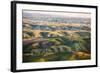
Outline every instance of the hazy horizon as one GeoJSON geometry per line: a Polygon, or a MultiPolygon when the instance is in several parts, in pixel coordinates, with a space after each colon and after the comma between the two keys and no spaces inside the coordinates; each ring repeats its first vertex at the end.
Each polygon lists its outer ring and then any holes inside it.
{"type": "Polygon", "coordinates": [[[76,12],[51,12],[47,11],[49,12],[45,11],[23,11],[23,15],[24,13],[33,14],[40,14],[47,15],[56,16],[67,17],[71,17],[84,18],[90,18],[91,16],[91,14],[89,13],[76,12]]]}

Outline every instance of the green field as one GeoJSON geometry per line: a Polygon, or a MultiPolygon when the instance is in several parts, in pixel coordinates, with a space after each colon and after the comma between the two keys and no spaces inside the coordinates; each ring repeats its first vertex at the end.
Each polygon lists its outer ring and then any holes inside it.
{"type": "MultiPolygon", "coordinates": [[[[90,45],[91,47],[90,42],[91,44],[90,38],[90,34],[88,33],[83,32],[85,33],[75,33],[72,35],[65,34],[65,36],[54,37],[50,38],[41,38],[41,40],[39,40],[36,42],[30,43],[32,44],[24,45],[23,48],[23,62],[42,62],[55,61],[76,60],[84,60],[89,59],[91,58],[90,53],[91,55],[91,49],[90,45]],[[47,40],[44,40],[45,39],[47,40]]],[[[33,39],[32,41],[34,41],[33,39]]]]}

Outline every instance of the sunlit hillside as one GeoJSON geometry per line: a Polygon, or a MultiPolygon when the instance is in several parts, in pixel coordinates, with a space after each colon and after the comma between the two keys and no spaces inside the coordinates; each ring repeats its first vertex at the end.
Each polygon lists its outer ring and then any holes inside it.
{"type": "Polygon", "coordinates": [[[49,14],[27,13],[23,13],[23,46],[23,62],[42,62],[53,61],[57,61],[80,60],[84,60],[91,59],[91,36],[91,22],[90,18],[75,17],[60,16],[55,15],[55,16],[50,14],[49,16],[49,14]]]}

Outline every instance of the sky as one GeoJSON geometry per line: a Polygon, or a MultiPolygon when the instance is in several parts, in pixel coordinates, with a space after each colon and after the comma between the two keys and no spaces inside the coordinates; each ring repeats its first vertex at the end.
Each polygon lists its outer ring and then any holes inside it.
{"type": "Polygon", "coordinates": [[[35,14],[33,13],[45,14],[54,15],[67,17],[73,17],[86,18],[90,18],[91,17],[91,13],[87,13],[77,12],[56,12],[52,11],[54,12],[50,11],[51,12],[47,11],[34,11],[30,10],[32,11],[26,10],[28,11],[23,11],[23,13],[28,13],[35,14]]]}

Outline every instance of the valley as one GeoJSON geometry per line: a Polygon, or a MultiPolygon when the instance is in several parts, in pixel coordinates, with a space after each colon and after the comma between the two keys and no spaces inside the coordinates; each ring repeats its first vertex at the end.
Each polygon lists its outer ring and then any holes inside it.
{"type": "Polygon", "coordinates": [[[86,60],[91,59],[91,19],[89,18],[70,17],[64,16],[55,15],[55,16],[51,14],[47,14],[29,13],[24,13],[23,16],[23,36],[23,61],[24,63],[29,62],[40,62],[57,61],[65,61],[82,60],[86,60]]]}

